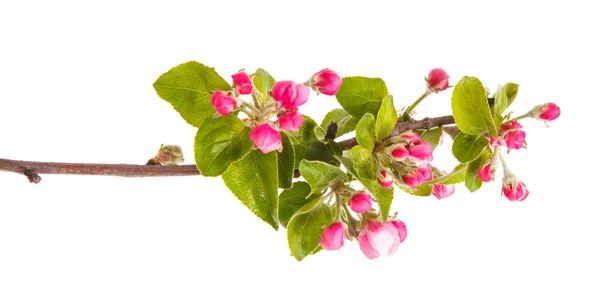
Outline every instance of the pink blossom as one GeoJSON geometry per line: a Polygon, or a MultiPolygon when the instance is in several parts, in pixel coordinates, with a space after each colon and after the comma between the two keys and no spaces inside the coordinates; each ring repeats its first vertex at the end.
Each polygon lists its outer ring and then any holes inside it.
{"type": "Polygon", "coordinates": [[[409,150],[405,148],[406,147],[400,145],[392,150],[391,155],[397,160],[403,160],[409,157],[409,150]]]}
{"type": "Polygon", "coordinates": [[[501,125],[501,129],[500,127],[501,133],[506,133],[504,132],[519,130],[523,128],[521,124],[519,122],[515,121],[510,121],[501,125]]]}
{"type": "Polygon", "coordinates": [[[292,81],[279,81],[273,86],[272,93],[273,99],[277,101],[286,109],[290,110],[295,109],[300,106],[307,102],[310,92],[308,88],[302,84],[297,84],[292,81]]]}
{"type": "Polygon", "coordinates": [[[265,154],[277,149],[281,146],[281,136],[279,132],[275,129],[268,123],[264,123],[256,126],[250,133],[250,138],[254,143],[257,148],[261,150],[265,154]]]}
{"type": "Polygon", "coordinates": [[[427,166],[423,166],[418,168],[417,171],[421,176],[422,178],[422,183],[423,183],[432,179],[432,172],[431,168],[427,166]]]}
{"type": "Polygon", "coordinates": [[[324,250],[339,250],[343,246],[344,240],[344,227],[341,222],[337,222],[330,225],[325,229],[322,235],[319,243],[324,250]]]}
{"type": "Polygon", "coordinates": [[[313,75],[313,84],[315,92],[321,93],[327,95],[335,95],[339,89],[342,83],[342,79],[337,72],[328,69],[324,69],[313,75]]]}
{"type": "Polygon", "coordinates": [[[385,170],[381,170],[380,172],[380,176],[378,177],[378,181],[381,186],[386,189],[391,187],[393,183],[393,179],[391,175],[387,172],[385,170]]]}
{"type": "Polygon", "coordinates": [[[503,137],[494,138],[493,136],[490,136],[490,145],[491,147],[495,147],[506,146],[506,142],[505,142],[503,137]]]}
{"type": "Polygon", "coordinates": [[[349,203],[350,207],[354,212],[359,213],[364,213],[370,210],[372,205],[372,197],[369,193],[365,192],[358,192],[360,193],[355,194],[350,198],[349,203]]]}
{"type": "Polygon", "coordinates": [[[529,193],[529,192],[523,182],[519,180],[513,176],[507,176],[503,181],[502,193],[511,201],[522,201],[526,199],[529,193]]]}
{"type": "Polygon", "coordinates": [[[448,185],[440,184],[434,184],[433,188],[432,193],[436,198],[441,199],[445,198],[453,194],[455,190],[455,186],[452,184],[448,185]]]}
{"type": "Polygon", "coordinates": [[[436,68],[431,70],[427,79],[428,84],[428,88],[435,92],[439,92],[445,90],[449,87],[449,77],[445,71],[440,68],[436,68]]]}
{"type": "Polygon", "coordinates": [[[526,134],[525,132],[521,130],[516,130],[518,131],[514,131],[508,132],[505,136],[506,146],[510,149],[515,149],[517,150],[521,148],[525,142],[526,134]]]}
{"type": "Polygon", "coordinates": [[[284,113],[278,118],[279,125],[282,130],[287,131],[295,131],[299,129],[303,125],[304,121],[304,116],[299,112],[296,110],[292,110],[284,113]]]}
{"type": "Polygon", "coordinates": [[[423,181],[423,176],[415,170],[416,171],[409,172],[409,173],[402,176],[402,181],[403,179],[404,184],[411,188],[415,188],[420,185],[423,181]]]}
{"type": "MultiPolygon", "coordinates": [[[[364,227],[360,231],[357,241],[362,252],[370,259],[374,259],[383,256],[390,256],[395,253],[401,242],[400,236],[402,235],[406,236],[406,231],[401,232],[401,229],[397,228],[391,221],[387,221],[383,226],[380,219],[369,219],[364,227]]],[[[399,223],[398,227],[402,227],[399,223]]]]}
{"type": "Polygon", "coordinates": [[[414,146],[409,149],[409,155],[417,165],[421,165],[429,163],[433,160],[432,152],[433,152],[432,146],[427,142],[422,142],[419,144],[414,146]]]}
{"type": "Polygon", "coordinates": [[[489,161],[483,165],[478,171],[479,178],[484,182],[489,182],[493,180],[494,178],[495,168],[494,170],[493,165],[491,161],[489,161]]]}
{"type": "Polygon", "coordinates": [[[233,82],[237,92],[240,94],[248,94],[252,93],[253,87],[252,82],[249,77],[247,73],[243,71],[240,71],[232,76],[233,82]]]}
{"type": "Polygon", "coordinates": [[[409,133],[404,133],[402,136],[403,139],[407,141],[407,142],[415,145],[420,143],[421,141],[421,139],[419,135],[415,132],[407,132],[409,133]]]}
{"type": "Polygon", "coordinates": [[[539,108],[539,113],[537,116],[537,118],[547,121],[551,121],[555,119],[561,114],[561,110],[560,109],[556,104],[552,103],[546,103],[548,104],[541,105],[539,108]]]}
{"type": "Polygon", "coordinates": [[[396,219],[388,221],[391,222],[396,228],[400,239],[400,243],[404,242],[407,236],[407,229],[405,223],[400,220],[396,219]]]}
{"type": "Polygon", "coordinates": [[[229,96],[227,92],[221,91],[214,91],[211,96],[211,103],[214,108],[222,115],[227,115],[231,113],[234,109],[237,103],[237,102],[233,97],[229,96]]]}

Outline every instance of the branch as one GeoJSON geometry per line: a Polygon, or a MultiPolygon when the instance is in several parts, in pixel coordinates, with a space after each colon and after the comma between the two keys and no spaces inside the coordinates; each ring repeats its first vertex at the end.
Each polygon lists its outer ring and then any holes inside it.
{"type": "MultiPolygon", "coordinates": [[[[154,177],[177,176],[189,176],[200,175],[196,165],[186,165],[172,166],[150,165],[114,164],[93,164],[71,163],[37,162],[0,159],[0,171],[12,172],[24,175],[28,178],[31,183],[38,183],[41,181],[40,174],[62,174],[85,175],[95,175],[129,177],[154,177]]],[[[405,122],[398,122],[389,137],[396,136],[408,130],[427,129],[444,125],[455,124],[453,116],[442,116],[444,117],[428,118],[420,120],[412,120],[405,122]]],[[[357,144],[356,137],[338,142],[343,150],[348,150],[357,144]]],[[[331,126],[331,129],[328,128],[329,134],[334,133],[335,126],[331,126]]]]}

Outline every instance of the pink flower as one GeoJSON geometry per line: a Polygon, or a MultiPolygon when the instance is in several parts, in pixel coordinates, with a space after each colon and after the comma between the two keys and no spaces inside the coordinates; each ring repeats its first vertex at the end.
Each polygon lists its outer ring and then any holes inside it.
{"type": "Polygon", "coordinates": [[[405,148],[406,147],[400,145],[392,150],[391,154],[395,159],[400,161],[405,159],[408,158],[409,154],[409,150],[405,148]]]}
{"type": "Polygon", "coordinates": [[[443,69],[440,68],[436,68],[431,70],[428,77],[427,76],[428,88],[431,90],[435,92],[439,92],[445,90],[449,87],[449,77],[447,74],[443,69]]]}
{"type": "Polygon", "coordinates": [[[421,141],[420,136],[415,132],[407,132],[409,133],[404,133],[402,136],[403,139],[407,141],[407,142],[415,145],[420,143],[421,141]]]}
{"type": "Polygon", "coordinates": [[[343,246],[344,238],[344,227],[341,222],[337,222],[330,225],[325,229],[322,235],[319,243],[324,250],[339,250],[343,246]]]}
{"type": "Polygon", "coordinates": [[[337,72],[328,69],[324,69],[313,75],[312,79],[313,81],[313,88],[317,93],[321,93],[327,95],[335,95],[339,89],[342,83],[342,79],[337,72]]]}
{"type": "Polygon", "coordinates": [[[402,176],[402,181],[403,179],[404,184],[411,188],[415,188],[420,185],[423,181],[423,179],[422,175],[415,170],[416,171],[409,172],[409,173],[402,176]]]}
{"type": "Polygon", "coordinates": [[[514,131],[508,132],[505,136],[506,146],[510,149],[515,149],[517,150],[521,148],[525,142],[526,134],[525,132],[521,130],[516,130],[518,131],[514,131]]]}
{"type": "Polygon", "coordinates": [[[421,165],[429,163],[433,160],[432,152],[433,152],[432,146],[427,142],[421,142],[420,144],[416,145],[409,149],[409,155],[417,165],[421,165]]]}
{"type": "Polygon", "coordinates": [[[502,123],[500,130],[501,130],[501,134],[505,133],[509,131],[514,131],[519,130],[523,128],[521,124],[516,121],[510,121],[503,124],[502,123]]]}
{"type": "Polygon", "coordinates": [[[505,142],[503,137],[494,138],[493,136],[490,136],[490,146],[493,147],[497,147],[506,146],[506,142],[505,142]]]}
{"type": "Polygon", "coordinates": [[[441,199],[445,198],[453,194],[455,190],[455,188],[453,184],[449,185],[438,184],[434,184],[434,185],[432,193],[436,198],[441,199]]]}
{"type": "Polygon", "coordinates": [[[355,194],[350,198],[349,203],[350,207],[354,212],[359,213],[364,213],[370,210],[372,205],[372,197],[369,193],[365,192],[358,192],[360,193],[355,194]]]}
{"type": "Polygon", "coordinates": [[[250,133],[250,139],[254,142],[255,146],[259,149],[265,154],[277,149],[281,146],[281,137],[280,133],[269,124],[265,123],[256,126],[250,133]]]}
{"type": "Polygon", "coordinates": [[[233,97],[229,96],[227,92],[221,91],[214,91],[211,96],[211,103],[214,108],[222,115],[227,115],[231,113],[234,109],[237,103],[237,102],[233,97]]]}
{"type": "Polygon", "coordinates": [[[247,73],[243,71],[240,71],[232,76],[233,82],[237,92],[240,94],[248,94],[252,93],[253,87],[252,83],[247,73]]]}
{"type": "Polygon", "coordinates": [[[290,110],[295,109],[300,106],[307,102],[310,92],[308,88],[302,84],[297,84],[292,81],[279,81],[273,86],[272,93],[273,99],[277,101],[286,109],[290,110]]]}
{"type": "Polygon", "coordinates": [[[400,239],[400,243],[404,242],[407,236],[407,229],[405,223],[400,220],[394,219],[396,220],[392,220],[388,221],[391,222],[397,230],[400,239]]]}
{"type": "Polygon", "coordinates": [[[432,176],[432,172],[431,168],[427,167],[428,166],[418,167],[417,172],[421,175],[422,179],[422,183],[431,180],[432,176]]]}
{"type": "MultiPolygon", "coordinates": [[[[401,242],[400,234],[406,235],[406,231],[401,232],[401,229],[397,228],[391,221],[387,221],[383,226],[380,219],[368,219],[366,225],[361,230],[357,239],[361,251],[370,259],[374,259],[383,256],[390,256],[395,253],[401,242]]],[[[399,223],[398,226],[402,227],[399,223]]]]}
{"type": "Polygon", "coordinates": [[[389,173],[384,170],[380,170],[380,175],[378,179],[379,184],[384,188],[386,188],[386,189],[392,186],[393,182],[393,179],[389,173]]]}
{"type": "Polygon", "coordinates": [[[301,114],[296,110],[292,110],[284,113],[278,118],[279,125],[281,129],[288,132],[291,131],[295,131],[299,129],[303,125],[304,121],[304,116],[301,114]]]}
{"type": "Polygon", "coordinates": [[[541,105],[537,107],[534,109],[534,113],[535,113],[537,118],[546,121],[551,121],[557,118],[561,113],[560,109],[556,104],[552,103],[546,103],[548,104],[541,105]]]}
{"type": "Polygon", "coordinates": [[[494,170],[493,165],[491,161],[489,161],[483,165],[478,171],[479,178],[484,182],[489,182],[493,180],[494,178],[495,168],[494,170]]]}
{"type": "Polygon", "coordinates": [[[529,193],[524,183],[514,176],[510,175],[503,178],[503,184],[502,191],[506,198],[512,201],[522,201],[526,199],[529,193]]]}

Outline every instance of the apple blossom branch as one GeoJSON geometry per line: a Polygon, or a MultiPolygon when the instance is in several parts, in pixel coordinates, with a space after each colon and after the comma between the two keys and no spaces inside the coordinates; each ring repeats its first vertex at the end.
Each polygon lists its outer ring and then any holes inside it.
{"type": "MultiPolygon", "coordinates": [[[[0,171],[12,172],[25,175],[31,183],[39,183],[41,180],[40,174],[60,174],[83,175],[95,175],[129,177],[155,177],[178,176],[189,176],[200,175],[196,165],[181,165],[173,166],[151,165],[118,164],[74,163],[36,162],[4,159],[0,158],[0,171]]],[[[409,130],[427,129],[447,125],[455,124],[453,116],[446,116],[416,120],[412,119],[407,122],[397,122],[390,136],[391,138],[409,130]]],[[[358,144],[355,137],[338,142],[342,150],[348,150],[358,144]]],[[[333,132],[335,127],[328,129],[328,133],[333,132]]],[[[332,137],[329,133],[327,137],[332,137]]]]}

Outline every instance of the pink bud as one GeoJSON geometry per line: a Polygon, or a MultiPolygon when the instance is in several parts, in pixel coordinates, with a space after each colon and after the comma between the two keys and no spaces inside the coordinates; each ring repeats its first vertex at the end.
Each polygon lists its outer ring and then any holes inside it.
{"type": "Polygon", "coordinates": [[[553,103],[548,103],[540,106],[540,113],[536,116],[540,119],[547,121],[551,121],[555,119],[559,116],[561,112],[559,107],[555,104],[553,103]]]}
{"type": "Polygon", "coordinates": [[[493,166],[491,160],[482,166],[478,171],[479,178],[484,182],[488,182],[492,181],[494,177],[495,169],[493,169],[493,166]]]}
{"type": "Polygon", "coordinates": [[[407,141],[407,142],[415,145],[420,143],[421,141],[420,136],[415,132],[409,132],[402,135],[402,138],[407,141]]]}
{"type": "Polygon", "coordinates": [[[445,71],[440,68],[436,68],[431,70],[427,79],[428,84],[428,88],[436,92],[442,91],[445,90],[449,87],[449,77],[445,71]]]}
{"type": "Polygon", "coordinates": [[[510,131],[519,130],[523,128],[521,124],[516,121],[510,121],[503,124],[502,124],[500,129],[502,134],[503,133],[510,131]]]}
{"type": "Polygon", "coordinates": [[[322,235],[319,243],[324,250],[339,250],[343,246],[344,238],[344,227],[341,222],[337,222],[330,225],[325,229],[322,235]]]}
{"type": "Polygon", "coordinates": [[[221,91],[214,91],[211,96],[211,104],[219,113],[223,115],[227,115],[231,113],[234,109],[237,103],[237,102],[233,97],[229,96],[227,92],[221,91]]]}
{"type": "Polygon", "coordinates": [[[310,92],[308,88],[302,84],[297,84],[292,81],[279,81],[273,86],[272,93],[273,99],[277,101],[286,109],[290,110],[295,109],[300,106],[307,102],[310,92]]]}
{"type": "Polygon", "coordinates": [[[388,221],[391,222],[397,230],[400,239],[400,243],[401,243],[406,239],[407,235],[407,229],[405,223],[400,220],[394,219],[396,220],[392,220],[388,221]]]}
{"type": "Polygon", "coordinates": [[[453,194],[455,190],[455,188],[453,184],[448,185],[438,184],[434,184],[432,194],[438,199],[442,199],[447,197],[453,194]]]}
{"type": "Polygon", "coordinates": [[[418,167],[417,172],[421,175],[422,179],[422,183],[431,180],[432,176],[432,170],[428,166],[418,167]]]}
{"type": "Polygon", "coordinates": [[[394,148],[391,153],[393,157],[397,160],[402,160],[406,159],[409,155],[409,150],[407,149],[403,146],[399,146],[395,148],[394,148]]]}
{"type": "Polygon", "coordinates": [[[526,199],[529,193],[529,192],[523,183],[519,180],[515,178],[511,177],[506,177],[509,179],[503,181],[503,185],[502,190],[504,195],[511,201],[522,201],[526,199]]]}
{"type": "Polygon", "coordinates": [[[342,79],[337,72],[328,69],[324,69],[313,75],[313,84],[314,88],[313,88],[316,92],[321,93],[327,95],[335,95],[339,89],[342,83],[342,79]]]}
{"type": "Polygon", "coordinates": [[[420,185],[423,181],[423,176],[415,170],[416,171],[409,172],[409,173],[402,176],[402,181],[403,179],[404,184],[411,188],[415,188],[420,185]]]}
{"type": "Polygon", "coordinates": [[[281,146],[281,137],[280,133],[269,124],[265,123],[256,126],[250,133],[250,139],[254,142],[255,146],[259,149],[265,154],[277,149],[281,146]]]}
{"type": "Polygon", "coordinates": [[[350,207],[354,212],[359,213],[364,213],[370,210],[372,205],[371,198],[373,197],[368,193],[364,192],[360,192],[356,194],[355,194],[351,197],[349,201],[350,207]]]}
{"type": "Polygon", "coordinates": [[[252,83],[247,73],[242,71],[232,75],[233,82],[238,93],[241,94],[248,94],[252,93],[253,87],[252,83]]]}
{"type": "Polygon", "coordinates": [[[427,142],[421,142],[420,144],[416,145],[409,149],[409,155],[417,165],[421,165],[429,163],[433,160],[432,152],[433,152],[432,146],[427,142]]]}
{"type": "Polygon", "coordinates": [[[366,225],[361,230],[357,239],[361,251],[370,259],[374,259],[383,256],[390,256],[395,253],[401,241],[400,235],[402,234],[406,235],[406,232],[401,233],[395,225],[391,221],[387,221],[383,226],[380,219],[368,219],[366,225]]]}
{"type": "Polygon", "coordinates": [[[493,136],[490,136],[490,146],[493,147],[497,147],[506,146],[506,142],[505,142],[503,137],[494,138],[493,136]]]}
{"type": "Polygon", "coordinates": [[[279,125],[282,130],[287,131],[295,131],[299,129],[303,125],[304,121],[304,116],[301,114],[296,110],[292,110],[284,113],[278,118],[279,125]]]}
{"type": "Polygon", "coordinates": [[[526,134],[524,131],[520,130],[516,131],[512,131],[506,134],[505,136],[506,146],[510,149],[515,149],[517,150],[521,148],[525,142],[526,134]]]}
{"type": "Polygon", "coordinates": [[[380,175],[378,179],[379,184],[384,188],[386,188],[386,189],[391,187],[393,183],[393,179],[389,173],[384,170],[381,170],[380,175]]]}

